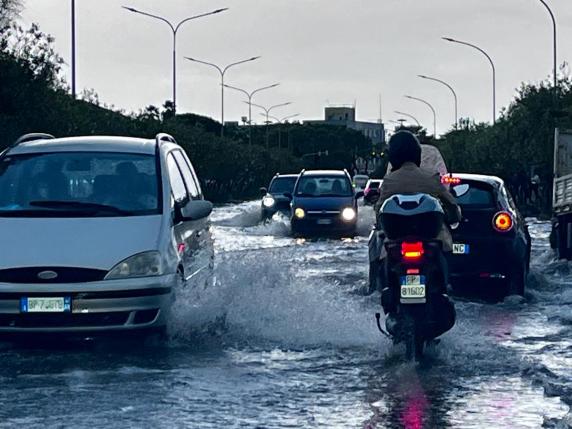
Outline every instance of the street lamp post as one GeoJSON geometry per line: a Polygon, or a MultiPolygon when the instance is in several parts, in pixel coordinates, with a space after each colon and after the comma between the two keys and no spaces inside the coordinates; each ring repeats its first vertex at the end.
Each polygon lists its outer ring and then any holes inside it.
{"type": "Polygon", "coordinates": [[[427,76],[425,75],[418,75],[420,78],[437,82],[445,86],[452,92],[454,99],[455,120],[454,125],[455,123],[455,129],[457,129],[458,125],[458,98],[456,93],[452,86],[447,83],[446,82],[436,78],[427,76]]]}
{"type": "Polygon", "coordinates": [[[430,103],[425,100],[415,97],[409,95],[405,95],[404,97],[412,100],[418,101],[428,106],[431,110],[433,114],[434,135],[435,140],[437,138],[436,125],[436,112],[434,108],[430,103]]]}
{"type": "Polygon", "coordinates": [[[76,17],[75,0],[71,0],[71,42],[72,46],[71,75],[72,96],[75,100],[77,94],[76,89],[76,17]]]}
{"type": "Polygon", "coordinates": [[[481,52],[489,61],[492,68],[493,88],[493,124],[497,123],[496,122],[496,69],[493,61],[489,54],[479,47],[473,44],[466,42],[460,41],[452,38],[446,37],[441,38],[446,41],[463,45],[468,46],[481,52]]]}
{"type": "Polygon", "coordinates": [[[225,85],[224,80],[226,72],[231,68],[238,65],[257,60],[261,56],[256,56],[248,59],[232,63],[228,65],[223,68],[215,64],[200,60],[189,57],[185,57],[187,60],[198,63],[213,67],[220,73],[221,79],[221,137],[225,136],[224,135],[224,95],[225,85]]]}
{"type": "Polygon", "coordinates": [[[252,103],[249,101],[248,103],[252,105],[253,106],[260,108],[266,113],[266,147],[268,150],[269,146],[269,130],[268,126],[269,124],[270,112],[275,109],[281,107],[287,106],[292,104],[292,102],[287,102],[274,105],[268,108],[264,106],[252,103]]]}
{"type": "Polygon", "coordinates": [[[189,17],[182,20],[175,25],[168,20],[162,17],[156,15],[141,11],[132,7],[122,6],[125,9],[131,12],[139,14],[162,21],[168,25],[172,32],[173,36],[172,70],[173,80],[173,111],[176,112],[176,66],[177,62],[176,59],[177,35],[180,28],[186,22],[196,19],[220,13],[229,9],[227,8],[218,9],[214,11],[189,17]]]}
{"type": "Polygon", "coordinates": [[[252,99],[255,94],[264,90],[274,88],[280,85],[280,83],[276,83],[271,85],[259,88],[249,92],[243,89],[236,87],[230,85],[224,84],[224,87],[232,89],[240,92],[246,95],[248,99],[249,111],[249,118],[248,122],[249,126],[249,146],[253,145],[252,144],[252,99]]]}
{"type": "MultiPolygon", "coordinates": [[[[300,116],[300,115],[301,114],[297,113],[295,114],[289,115],[281,119],[277,117],[270,115],[268,115],[269,118],[277,122],[278,126],[278,149],[281,150],[281,127],[287,120],[300,116]]],[[[265,113],[259,113],[264,116],[265,116],[265,113]]]]}
{"type": "Polygon", "coordinates": [[[394,111],[396,114],[404,116],[414,120],[419,128],[421,128],[420,122],[413,116],[407,113],[398,111],[394,111]]]}
{"type": "Polygon", "coordinates": [[[556,22],[555,17],[551,9],[545,1],[546,0],[539,0],[545,7],[548,11],[550,15],[553,25],[553,67],[554,91],[556,95],[557,93],[558,82],[557,75],[557,70],[558,66],[557,57],[557,26],[556,22]]]}

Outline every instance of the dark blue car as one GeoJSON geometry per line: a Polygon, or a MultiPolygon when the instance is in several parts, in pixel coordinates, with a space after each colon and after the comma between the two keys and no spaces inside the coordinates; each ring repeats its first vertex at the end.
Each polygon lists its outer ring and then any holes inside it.
{"type": "Polygon", "coordinates": [[[298,174],[288,174],[286,175],[276,174],[271,181],[268,188],[262,188],[260,189],[263,196],[261,203],[262,220],[267,220],[272,218],[275,213],[279,212],[286,216],[290,216],[290,198],[286,196],[286,194],[291,195],[298,178],[298,174]]]}
{"type": "Polygon", "coordinates": [[[347,171],[331,170],[320,170],[310,171],[304,170],[300,174],[292,194],[291,211],[291,228],[294,235],[320,235],[353,236],[356,230],[358,210],[357,205],[357,199],[363,196],[362,192],[355,193],[350,176],[347,171]]]}

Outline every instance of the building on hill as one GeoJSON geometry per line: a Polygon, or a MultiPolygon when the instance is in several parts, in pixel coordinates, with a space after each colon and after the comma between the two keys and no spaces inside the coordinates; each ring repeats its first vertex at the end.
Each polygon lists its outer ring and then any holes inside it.
{"type": "Polygon", "coordinates": [[[356,110],[355,106],[329,106],[325,108],[325,116],[324,120],[310,120],[304,121],[304,123],[333,125],[342,126],[359,131],[371,140],[374,146],[379,146],[385,144],[385,128],[383,122],[376,122],[356,121],[356,110]]]}

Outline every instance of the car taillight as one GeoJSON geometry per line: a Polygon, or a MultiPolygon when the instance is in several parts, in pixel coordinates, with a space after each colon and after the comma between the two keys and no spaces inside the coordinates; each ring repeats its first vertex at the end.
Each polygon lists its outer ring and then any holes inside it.
{"type": "Polygon", "coordinates": [[[457,185],[461,183],[461,179],[457,177],[454,177],[450,175],[445,175],[441,177],[441,183],[444,185],[457,185]]]}
{"type": "Polygon", "coordinates": [[[424,253],[424,247],[422,242],[417,242],[411,243],[407,242],[403,242],[401,246],[401,252],[404,259],[407,260],[412,261],[420,259],[424,253]]]}
{"type": "Polygon", "coordinates": [[[513,227],[513,219],[510,213],[504,212],[499,212],[494,216],[493,221],[493,225],[495,229],[499,232],[506,232],[510,231],[513,227]]]}

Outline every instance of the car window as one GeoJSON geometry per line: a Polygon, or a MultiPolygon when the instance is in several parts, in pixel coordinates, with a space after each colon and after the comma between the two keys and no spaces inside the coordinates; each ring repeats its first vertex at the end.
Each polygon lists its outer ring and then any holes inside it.
{"type": "Polygon", "coordinates": [[[300,180],[295,194],[299,196],[316,197],[338,197],[353,196],[353,189],[349,180],[342,176],[331,176],[327,177],[311,176],[303,176],[300,180]]]}
{"type": "Polygon", "coordinates": [[[457,198],[458,203],[463,207],[483,208],[494,207],[495,205],[495,200],[494,196],[493,191],[490,187],[482,187],[471,184],[468,191],[464,194],[457,198]]]}
{"type": "Polygon", "coordinates": [[[377,181],[370,181],[367,186],[371,189],[378,189],[380,186],[381,182],[377,181]]]}
{"type": "Polygon", "coordinates": [[[278,177],[273,179],[270,185],[269,192],[272,193],[279,194],[288,193],[292,193],[297,179],[296,177],[278,177]]]}
{"type": "Polygon", "coordinates": [[[198,184],[195,179],[183,154],[181,151],[178,150],[173,152],[173,156],[174,156],[180,169],[189,194],[192,199],[200,199],[201,195],[200,189],[198,184]]]}
{"type": "Polygon", "coordinates": [[[73,217],[102,217],[114,215],[128,214],[134,216],[160,213],[160,190],[155,156],[150,155],[107,152],[67,152],[63,153],[47,153],[7,156],[2,159],[0,167],[0,216],[40,217],[44,216],[73,217]]]}
{"type": "Polygon", "coordinates": [[[167,158],[167,165],[170,183],[173,196],[174,200],[179,203],[188,199],[187,192],[183,178],[173,155],[169,154],[167,158]]]}

